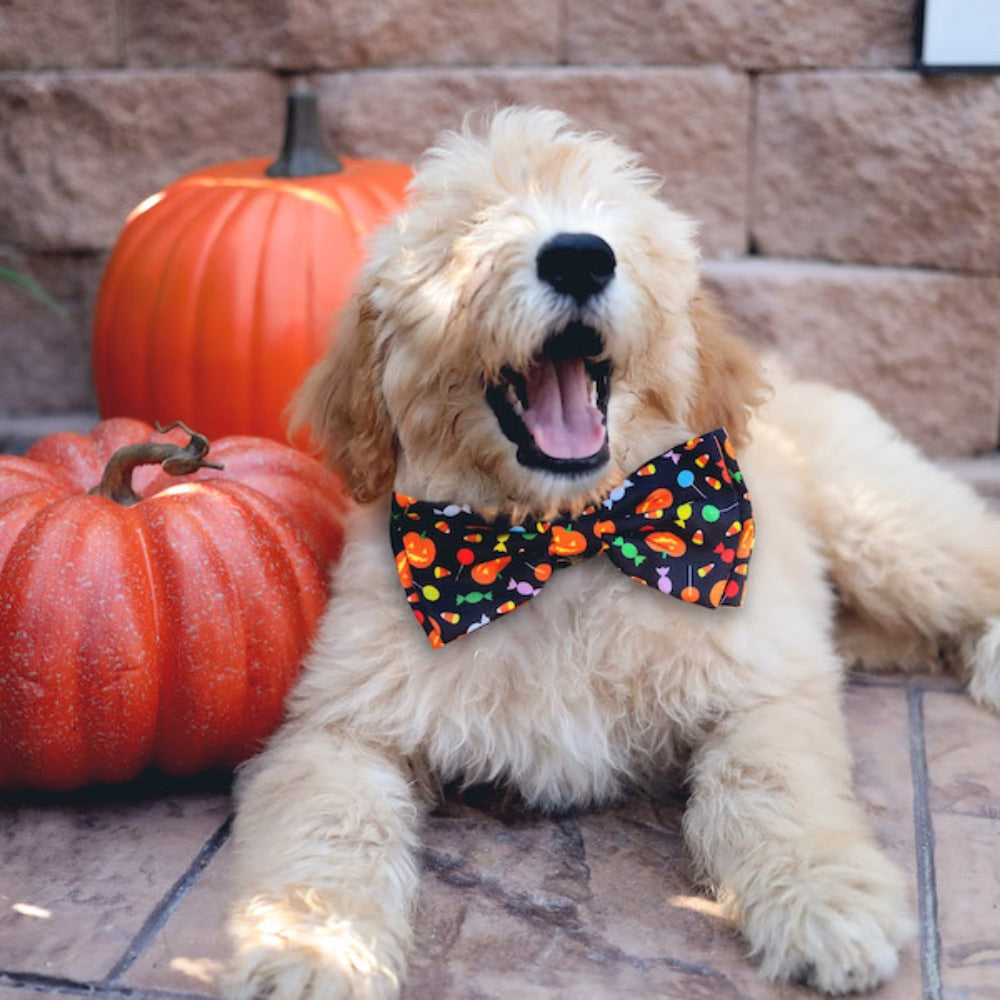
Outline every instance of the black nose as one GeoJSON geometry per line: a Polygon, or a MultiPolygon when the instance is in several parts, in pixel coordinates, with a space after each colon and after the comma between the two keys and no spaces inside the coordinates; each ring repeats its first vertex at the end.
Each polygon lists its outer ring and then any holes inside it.
{"type": "Polygon", "coordinates": [[[560,233],[553,237],[542,246],[537,255],[537,276],[560,293],[572,296],[578,303],[582,303],[603,290],[613,278],[616,265],[615,255],[610,245],[600,237],[587,233],[560,233]]]}

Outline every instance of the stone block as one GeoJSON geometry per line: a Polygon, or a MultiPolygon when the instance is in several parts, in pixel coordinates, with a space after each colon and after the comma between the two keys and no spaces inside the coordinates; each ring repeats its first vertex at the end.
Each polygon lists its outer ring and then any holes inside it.
{"type": "Polygon", "coordinates": [[[277,153],[281,140],[285,90],[278,79],[266,74],[227,72],[198,73],[76,74],[17,74],[0,78],[0,220],[4,241],[27,249],[50,251],[102,250],[111,246],[128,212],[143,199],[186,172],[222,160],[277,153]]]}
{"type": "Polygon", "coordinates": [[[996,272],[1000,248],[1000,78],[926,79],[910,73],[818,73],[806,75],[778,74],[760,78],[754,139],[753,236],[763,255],[996,272]]]}
{"type": "Polygon", "coordinates": [[[97,410],[91,374],[90,341],[92,303],[103,267],[103,258],[89,255],[6,255],[0,255],[0,265],[33,278],[63,314],[9,281],[0,280],[0,417],[97,410]]]}
{"type": "Polygon", "coordinates": [[[201,0],[173,0],[169,4],[149,3],[144,0],[124,0],[123,45],[126,65],[136,67],[277,67],[289,64],[285,52],[288,46],[289,3],[270,3],[266,0],[218,0],[212,3],[201,0]]]}
{"type": "Polygon", "coordinates": [[[1000,823],[995,815],[990,821],[959,814],[934,814],[934,827],[936,846],[934,858],[938,887],[938,914],[941,942],[941,968],[942,996],[950,998],[982,998],[988,1000],[997,994],[996,955],[996,916],[1000,909],[1000,883],[997,879],[997,846],[1000,823]]]}
{"type": "Polygon", "coordinates": [[[559,0],[512,0],[500,6],[487,0],[467,0],[459,4],[446,0],[386,0],[377,4],[366,0],[293,0],[280,4],[239,0],[176,0],[169,5],[127,0],[126,52],[128,64],[138,66],[263,66],[286,70],[336,69],[368,66],[515,63],[553,63],[559,60],[559,0]]]}
{"type": "Polygon", "coordinates": [[[467,112],[516,103],[554,107],[566,112],[585,129],[603,129],[642,155],[646,163],[665,177],[664,196],[680,209],[694,216],[701,224],[703,245],[715,256],[742,255],[746,246],[746,203],[749,88],[745,75],[715,67],[694,69],[494,69],[478,71],[417,70],[347,73],[318,76],[315,80],[334,147],[359,154],[411,161],[435,140],[441,129],[458,127],[467,112]]]}
{"type": "Polygon", "coordinates": [[[36,0],[6,0],[0,7],[0,70],[80,69],[115,66],[118,61],[118,53],[115,0],[74,0],[68,3],[41,3],[36,0]]]}
{"type": "Polygon", "coordinates": [[[924,696],[925,739],[929,777],[929,805],[935,814],[963,815],[1000,821],[1000,774],[983,755],[982,748],[996,740],[996,716],[967,698],[944,692],[927,692],[924,696]]]}
{"type": "Polygon", "coordinates": [[[997,317],[1000,313],[1000,278],[958,275],[889,268],[838,267],[799,263],[752,261],[710,264],[705,277],[740,331],[763,348],[774,349],[800,376],[827,381],[865,396],[906,436],[934,455],[954,457],[995,449],[1000,435],[1000,338],[997,334],[997,317]]]}
{"type": "MultiPolygon", "coordinates": [[[[146,800],[95,788],[86,798],[63,800],[57,808],[29,800],[4,807],[4,905],[0,910],[0,932],[5,967],[15,955],[17,972],[58,981],[104,982],[166,895],[189,869],[200,848],[224,822],[229,799],[218,794],[169,792],[146,800]],[[21,912],[11,904],[18,902],[31,904],[27,912],[21,912]]],[[[82,992],[100,997],[100,987],[82,992]]]]}
{"type": "Polygon", "coordinates": [[[620,0],[612,4],[567,4],[566,45],[570,63],[719,63],[747,69],[883,66],[904,66],[913,64],[913,0],[867,0],[863,3],[835,3],[823,5],[821,19],[814,0],[789,0],[761,3],[735,3],[730,0],[620,0]]]}

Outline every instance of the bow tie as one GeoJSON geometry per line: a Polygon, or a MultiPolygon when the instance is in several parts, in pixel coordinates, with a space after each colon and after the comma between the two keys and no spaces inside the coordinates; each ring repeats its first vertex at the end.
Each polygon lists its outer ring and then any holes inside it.
{"type": "Polygon", "coordinates": [[[389,529],[399,577],[415,615],[435,648],[469,633],[518,608],[538,594],[553,572],[603,552],[625,574],[666,594],[709,607],[741,605],[754,532],[751,505],[726,431],[719,429],[672,448],[635,471],[601,503],[586,507],[578,517],[513,525],[503,518],[488,522],[462,505],[428,503],[395,492],[389,529]]]}

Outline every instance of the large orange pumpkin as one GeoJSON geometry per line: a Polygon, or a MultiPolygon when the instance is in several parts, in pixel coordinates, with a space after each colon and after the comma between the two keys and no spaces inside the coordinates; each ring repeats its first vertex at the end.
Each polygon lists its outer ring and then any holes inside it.
{"type": "Polygon", "coordinates": [[[271,440],[233,437],[218,441],[211,454],[225,469],[206,467],[207,440],[196,434],[158,434],[140,421],[117,419],[100,424],[90,435],[56,434],[40,440],[23,457],[0,456],[0,790],[26,786],[63,791],[92,782],[129,781],[150,765],[174,776],[234,765],[252,753],[275,725],[327,596],[325,567],[340,551],[342,496],[337,478],[305,454],[271,440]]]}
{"type": "Polygon", "coordinates": [[[322,147],[315,97],[311,92],[290,94],[284,153],[273,165],[267,157],[220,164],[189,174],[140,204],[128,217],[103,274],[95,311],[92,357],[101,416],[126,416],[164,423],[179,414],[210,438],[234,434],[253,434],[285,440],[284,410],[296,386],[327,344],[336,312],[345,302],[362,261],[366,237],[400,206],[413,171],[401,163],[329,156],[322,147]]]}

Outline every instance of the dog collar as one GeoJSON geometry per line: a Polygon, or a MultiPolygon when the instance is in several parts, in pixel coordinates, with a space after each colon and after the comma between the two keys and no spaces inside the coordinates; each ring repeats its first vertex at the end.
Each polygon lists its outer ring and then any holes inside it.
{"type": "Polygon", "coordinates": [[[413,612],[434,647],[466,635],[525,604],[538,594],[553,572],[602,553],[630,578],[688,602],[712,608],[742,605],[749,558],[754,543],[754,527],[749,497],[728,436],[721,428],[670,449],[639,468],[602,502],[586,507],[578,517],[513,524],[502,518],[490,522],[463,505],[430,503],[394,493],[390,523],[390,536],[399,577],[413,612]]]}

